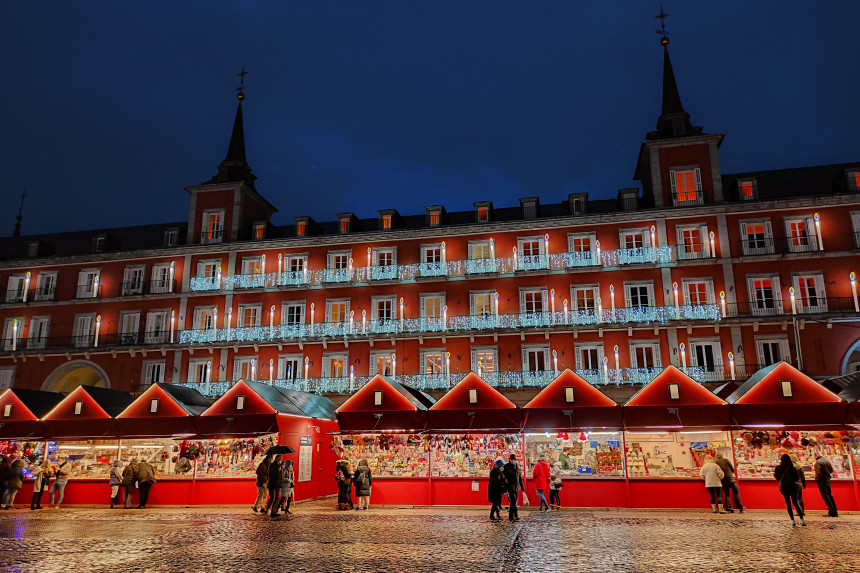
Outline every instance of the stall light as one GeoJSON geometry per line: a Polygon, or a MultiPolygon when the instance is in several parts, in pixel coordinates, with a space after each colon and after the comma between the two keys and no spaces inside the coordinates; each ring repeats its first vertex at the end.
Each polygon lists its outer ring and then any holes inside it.
{"type": "Polygon", "coordinates": [[[349,317],[349,334],[353,334],[354,317],[355,311],[351,309],[349,317]]]}
{"type": "Polygon", "coordinates": [[[82,411],[83,401],[77,401],[75,402],[74,411],[74,415],[81,415],[82,411]]]}
{"type": "Polygon", "coordinates": [[[400,296],[399,305],[400,321],[399,321],[401,333],[404,329],[404,298],[400,296]]]}
{"type": "Polygon", "coordinates": [[[678,431],[684,428],[682,426],[666,426],[662,427],[656,427],[652,430],[646,431],[638,431],[628,430],[627,433],[629,435],[656,435],[663,434],[674,431],[678,431]]]}
{"type": "Polygon", "coordinates": [[[274,373],[274,361],[270,357],[269,362],[269,379],[270,385],[273,385],[274,373]]]}
{"type": "Polygon", "coordinates": [[[468,402],[471,406],[478,403],[478,389],[476,388],[469,388],[468,391],[468,402]]]}
{"type": "Polygon", "coordinates": [[[550,293],[550,301],[551,305],[550,324],[554,324],[555,310],[555,290],[551,288],[550,293]]]}
{"type": "Polygon", "coordinates": [[[283,254],[279,252],[278,257],[278,273],[279,281],[283,271],[283,254]]]}
{"type": "Polygon", "coordinates": [[[735,365],[734,356],[732,352],[728,352],[728,359],[730,370],[730,376],[732,381],[736,380],[735,371],[735,365]]]}
{"type": "Polygon", "coordinates": [[[595,253],[598,264],[602,263],[601,262],[601,255],[600,244],[599,240],[595,240],[595,253]]]}
{"type": "Polygon", "coordinates": [[[367,323],[367,314],[366,309],[362,309],[362,332],[365,333],[367,332],[366,321],[367,323]]]}
{"type": "Polygon", "coordinates": [[[314,330],[315,308],[315,303],[311,302],[310,321],[310,335],[313,336],[314,334],[314,330]]]}
{"type": "Polygon", "coordinates": [[[171,310],[170,327],[170,344],[174,343],[174,339],[175,325],[176,315],[175,310],[171,310]]]}
{"type": "Polygon", "coordinates": [[[374,406],[379,407],[383,406],[383,391],[379,390],[375,390],[374,393],[374,406]]]}
{"type": "Polygon", "coordinates": [[[791,380],[781,380],[780,383],[781,394],[783,398],[793,398],[793,393],[792,384],[791,380]]]}
{"type": "Polygon", "coordinates": [[[236,410],[239,411],[243,411],[245,407],[245,395],[238,395],[236,401],[236,410]]]}
{"type": "Polygon", "coordinates": [[[93,281],[93,298],[97,298],[98,296],[100,280],[99,275],[95,275],[93,281]]]}
{"type": "Polygon", "coordinates": [[[552,354],[553,356],[554,373],[557,377],[558,373],[558,360],[557,351],[553,350],[552,354]]]}
{"type": "Polygon", "coordinates": [[[150,400],[150,413],[155,415],[158,411],[159,404],[159,400],[158,398],[154,398],[150,400]]]}
{"type": "Polygon", "coordinates": [[[13,403],[8,403],[4,405],[4,410],[3,417],[7,418],[11,416],[13,403]]]}
{"type": "Polygon", "coordinates": [[[563,313],[565,325],[569,323],[569,311],[568,300],[564,298],[563,303],[563,313]]]}
{"type": "Polygon", "coordinates": [[[673,292],[675,311],[676,318],[680,318],[679,299],[678,286],[678,282],[673,282],[673,292]]]}
{"type": "Polygon", "coordinates": [[[745,425],[744,428],[751,429],[772,429],[783,428],[786,426],[783,424],[751,424],[749,425],[745,425]]]}
{"type": "Polygon", "coordinates": [[[28,293],[31,282],[32,273],[29,271],[25,273],[24,288],[22,302],[26,303],[27,301],[28,293]]]}
{"type": "Polygon", "coordinates": [[[860,312],[860,304],[858,304],[858,297],[856,279],[856,273],[852,271],[849,275],[849,278],[853,297],[853,301],[855,309],[855,312],[860,312]]]}
{"type": "Polygon", "coordinates": [[[571,386],[565,386],[564,389],[564,399],[565,403],[574,403],[575,399],[575,391],[574,393],[575,388],[571,386]]]}
{"type": "Polygon", "coordinates": [[[226,320],[225,318],[226,324],[225,326],[226,330],[226,340],[230,340],[231,335],[232,321],[232,306],[227,308],[226,316],[226,320]]]}
{"type": "Polygon", "coordinates": [[[727,315],[726,305],[727,306],[726,300],[726,296],[725,291],[720,291],[720,301],[722,317],[725,318],[727,315]]]}
{"type": "Polygon", "coordinates": [[[13,352],[17,350],[18,328],[18,319],[14,318],[12,321],[12,350],[13,352]]]}
{"type": "Polygon", "coordinates": [[[824,250],[822,233],[821,232],[821,227],[819,214],[816,212],[813,216],[816,231],[818,247],[819,250],[822,251],[824,250]]]}
{"type": "Polygon", "coordinates": [[[447,331],[447,305],[446,305],[442,307],[443,318],[442,323],[442,327],[443,331],[447,331]]]}
{"type": "Polygon", "coordinates": [[[681,358],[682,369],[686,374],[686,367],[687,369],[686,360],[686,347],[685,343],[680,343],[679,347],[681,358]]]}
{"type": "Polygon", "coordinates": [[[611,284],[610,287],[611,310],[611,314],[613,321],[615,318],[615,291],[614,284],[611,284]]]}
{"type": "Polygon", "coordinates": [[[680,432],[683,434],[686,435],[705,435],[718,434],[722,434],[726,431],[720,430],[697,430],[693,431],[680,432]]]}
{"type": "Polygon", "coordinates": [[[607,386],[609,382],[608,371],[608,358],[604,356],[603,363],[604,378],[604,382],[607,386]]]}
{"type": "Polygon", "coordinates": [[[100,330],[101,320],[101,316],[100,314],[96,316],[96,321],[94,335],[94,347],[98,348],[100,330]]]}
{"type": "Polygon", "coordinates": [[[670,400],[680,400],[680,391],[678,383],[669,383],[668,386],[670,400]]]}
{"type": "MultiPolygon", "coordinates": [[[[135,445],[127,446],[134,449],[141,449],[162,448],[162,450],[165,446],[164,445],[156,444],[145,444],[141,445],[135,445]]],[[[113,445],[105,448],[106,449],[111,448],[109,449],[113,449],[113,445]]]]}
{"type": "Polygon", "coordinates": [[[351,392],[354,387],[355,377],[354,369],[354,365],[350,365],[349,374],[349,389],[351,392]]]}
{"type": "Polygon", "coordinates": [[[796,301],[795,290],[793,286],[788,289],[791,306],[792,314],[797,314],[797,306],[796,301]]]}
{"type": "Polygon", "coordinates": [[[519,269],[518,260],[518,250],[516,246],[512,247],[514,266],[514,270],[518,270],[519,269]]]}

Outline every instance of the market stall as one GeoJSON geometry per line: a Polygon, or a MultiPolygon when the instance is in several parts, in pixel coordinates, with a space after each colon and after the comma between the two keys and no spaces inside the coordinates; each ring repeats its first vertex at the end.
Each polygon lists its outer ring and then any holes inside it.
{"type": "Polygon", "coordinates": [[[732,459],[729,405],[674,366],[669,366],[631,397],[623,407],[626,463],[630,507],[638,508],[649,507],[708,507],[708,495],[699,473],[704,457],[718,453],[732,459]]]}
{"type": "Polygon", "coordinates": [[[354,470],[361,459],[367,459],[373,478],[372,502],[376,504],[429,504],[429,437],[426,432],[428,425],[428,410],[435,402],[429,395],[378,374],[354,394],[336,410],[341,435],[334,438],[335,452],[348,461],[350,468],[354,470]]]}
{"type": "Polygon", "coordinates": [[[847,401],[848,405],[846,422],[853,430],[851,434],[850,449],[852,457],[851,461],[854,472],[855,486],[855,492],[858,499],[858,505],[860,505],[860,475],[860,371],[853,375],[851,381],[838,393],[839,397],[847,401]]]}
{"type": "Polygon", "coordinates": [[[337,457],[330,447],[332,442],[331,434],[338,431],[334,404],[325,397],[279,388],[256,382],[240,380],[194,420],[197,432],[194,436],[180,443],[180,453],[195,461],[195,484],[191,503],[243,504],[252,502],[255,491],[255,470],[269,446],[280,444],[291,447],[295,452],[284,457],[294,462],[296,500],[311,499],[336,493],[337,488],[331,476],[337,457]]]}
{"type": "Polygon", "coordinates": [[[784,453],[795,455],[803,469],[808,483],[803,497],[806,508],[816,510],[827,509],[815,488],[813,467],[816,455],[820,454],[829,459],[834,469],[832,491],[838,507],[845,510],[856,510],[858,505],[854,486],[850,446],[855,435],[846,424],[847,402],[788,363],[780,362],[758,371],[729,397],[734,428],[732,434],[737,469],[742,495],[753,501],[751,506],[778,510],[784,506],[772,473],[784,453]]]}
{"type": "Polygon", "coordinates": [[[63,394],[14,388],[9,388],[0,393],[0,453],[10,459],[14,457],[23,459],[26,463],[25,478],[29,479],[32,475],[33,466],[42,463],[46,446],[44,426],[39,419],[63,399],[63,394]]]}
{"type": "MultiPolygon", "coordinates": [[[[563,506],[584,507],[625,507],[627,502],[624,474],[621,406],[606,396],[567,368],[523,408],[526,461],[525,474],[530,476],[539,456],[544,455],[551,467],[555,461],[560,464],[563,485],[560,495],[563,506]]],[[[535,485],[530,479],[527,484],[527,491],[532,499],[536,499],[535,485]]]]}
{"type": "Polygon", "coordinates": [[[485,505],[487,501],[487,479],[494,460],[500,457],[506,460],[510,454],[514,453],[524,469],[524,450],[521,434],[522,417],[520,408],[474,373],[470,373],[429,408],[430,494],[429,504],[446,505],[485,505]]]}

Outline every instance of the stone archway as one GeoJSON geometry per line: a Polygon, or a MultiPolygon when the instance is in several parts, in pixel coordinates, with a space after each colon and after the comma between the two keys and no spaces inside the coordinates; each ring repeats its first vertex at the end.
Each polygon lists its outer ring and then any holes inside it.
{"type": "Polygon", "coordinates": [[[843,360],[841,374],[850,374],[856,372],[860,372],[860,339],[858,339],[846,353],[843,360]]]}
{"type": "Polygon", "coordinates": [[[75,360],[66,363],[54,370],[46,379],[42,386],[41,390],[64,393],[69,393],[79,386],[88,385],[109,388],[110,384],[107,374],[100,366],[92,362],[84,360],[75,360]]]}

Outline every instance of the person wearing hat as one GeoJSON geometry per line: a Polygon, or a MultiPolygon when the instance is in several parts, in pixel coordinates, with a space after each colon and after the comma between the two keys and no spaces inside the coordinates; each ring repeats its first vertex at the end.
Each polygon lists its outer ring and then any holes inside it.
{"type": "Polygon", "coordinates": [[[506,483],[504,473],[502,469],[504,466],[504,460],[500,457],[495,460],[489,475],[488,490],[488,500],[491,504],[490,521],[501,521],[500,510],[502,500],[502,496],[506,489],[506,483]]]}
{"type": "Polygon", "coordinates": [[[538,458],[538,462],[534,465],[532,478],[535,482],[536,491],[540,502],[539,511],[549,511],[550,508],[545,496],[545,491],[549,489],[549,482],[550,468],[546,460],[545,455],[541,454],[538,458]]]}

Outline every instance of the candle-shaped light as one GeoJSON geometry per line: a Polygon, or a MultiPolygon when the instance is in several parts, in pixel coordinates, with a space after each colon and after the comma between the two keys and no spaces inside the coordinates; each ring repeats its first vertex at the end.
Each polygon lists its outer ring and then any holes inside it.
{"type": "Polygon", "coordinates": [[[657,247],[656,246],[656,228],[653,224],[650,228],[650,242],[652,249],[657,247]]]}
{"type": "Polygon", "coordinates": [[[595,240],[595,250],[596,264],[601,264],[601,255],[600,242],[599,240],[595,240]]]}
{"type": "Polygon", "coordinates": [[[490,238],[489,242],[490,250],[490,258],[492,262],[491,263],[494,267],[495,263],[495,246],[494,238],[490,238]]]}
{"type": "Polygon", "coordinates": [[[252,381],[256,381],[256,360],[252,358],[250,366],[250,378],[252,381]]]}
{"type": "Polygon", "coordinates": [[[443,331],[447,331],[447,305],[444,305],[442,309],[442,327],[443,331]]]}
{"type": "Polygon", "coordinates": [[[797,305],[794,286],[793,286],[788,289],[791,306],[792,314],[797,314],[797,305]]]}
{"type": "Polygon", "coordinates": [[[679,347],[681,360],[682,370],[686,371],[687,366],[686,361],[686,347],[685,343],[680,343],[679,347]]]}
{"type": "Polygon", "coordinates": [[[549,234],[545,234],[544,237],[544,249],[545,253],[546,266],[549,267],[549,234]]]}
{"type": "Polygon", "coordinates": [[[396,376],[396,366],[397,362],[396,357],[396,353],[392,353],[391,356],[391,365],[392,378],[393,380],[396,376]]]}
{"type": "MultiPolygon", "coordinates": [[[[218,315],[217,306],[213,311],[213,319],[212,323],[213,331],[217,333],[217,326],[218,315]]],[[[215,339],[216,337],[217,339],[217,334],[216,335],[215,339]]]]}
{"type": "Polygon", "coordinates": [[[281,276],[283,272],[283,254],[279,252],[278,257],[278,272],[279,282],[281,276]]]}
{"type": "Polygon", "coordinates": [[[273,385],[274,375],[274,363],[273,359],[269,358],[269,379],[270,385],[273,385]]]}
{"type": "Polygon", "coordinates": [[[304,386],[306,390],[308,387],[309,361],[310,363],[309,357],[305,355],[304,362],[304,386]]]}
{"type": "Polygon", "coordinates": [[[569,324],[569,309],[568,300],[564,298],[563,303],[563,310],[564,322],[565,324],[569,324]]]}
{"type": "Polygon", "coordinates": [[[306,264],[305,263],[302,270],[303,274],[303,284],[308,284],[309,280],[308,279],[308,268],[306,264]]]}
{"type": "Polygon", "coordinates": [[[554,324],[555,310],[555,290],[551,288],[550,293],[550,311],[551,309],[550,318],[550,324],[554,324]]]}
{"type": "Polygon", "coordinates": [[[819,215],[816,211],[813,216],[814,221],[816,229],[817,243],[818,249],[822,251],[824,250],[822,233],[821,232],[821,224],[819,215]]]}
{"type": "Polygon", "coordinates": [[[450,352],[446,352],[445,355],[445,369],[446,381],[450,381],[450,352]]]}
{"type": "Polygon", "coordinates": [[[29,288],[30,288],[32,274],[29,270],[25,275],[22,302],[26,303],[27,301],[29,288]]]}
{"type": "Polygon", "coordinates": [[[727,315],[727,309],[726,296],[725,291],[720,291],[720,297],[721,313],[724,319],[727,315]]]}
{"type": "Polygon", "coordinates": [[[734,381],[736,377],[735,372],[735,365],[734,356],[732,352],[728,352],[728,359],[730,370],[730,377],[732,381],[734,381]]]}
{"type": "Polygon", "coordinates": [[[232,319],[232,305],[227,309],[225,321],[226,322],[225,327],[226,335],[225,339],[229,341],[231,339],[232,319]]]}
{"type": "Polygon", "coordinates": [[[552,354],[553,356],[554,375],[558,375],[558,360],[557,351],[553,350],[552,354]]]}
{"type": "Polygon", "coordinates": [[[365,333],[367,332],[367,326],[366,328],[367,318],[367,313],[366,309],[362,309],[362,332],[365,333]]]}
{"type": "Polygon", "coordinates": [[[368,276],[368,280],[370,277],[370,270],[372,263],[372,248],[368,246],[367,251],[367,262],[368,276]]]}
{"type": "Polygon", "coordinates": [[[315,308],[315,303],[313,302],[311,303],[310,314],[310,335],[313,336],[314,334],[315,308]]]}
{"type": "Polygon", "coordinates": [[[349,334],[353,334],[354,315],[355,311],[351,309],[349,317],[349,334]]]}
{"type": "Polygon", "coordinates": [[[354,369],[354,365],[350,365],[349,374],[349,390],[352,391],[354,387],[354,382],[355,376],[354,369]]]}
{"type": "Polygon", "coordinates": [[[170,344],[174,343],[174,337],[175,325],[176,315],[175,310],[171,310],[170,327],[170,344]]]}
{"type": "Polygon", "coordinates": [[[619,353],[619,349],[618,345],[614,345],[613,352],[614,350],[615,368],[615,369],[618,373],[618,380],[620,380],[620,368],[619,353]]]}
{"type": "Polygon", "coordinates": [[[673,293],[675,312],[675,318],[680,319],[679,299],[678,286],[678,282],[673,282],[673,293]]]}
{"type": "Polygon", "coordinates": [[[709,232],[709,236],[710,256],[712,257],[716,257],[715,242],[715,233],[712,231],[709,232]]]}
{"type": "Polygon", "coordinates": [[[608,357],[604,356],[603,361],[604,383],[608,385],[609,381],[608,368],[608,357]]]}
{"type": "Polygon", "coordinates": [[[220,266],[217,267],[216,276],[216,281],[215,288],[220,290],[221,289],[222,279],[222,270],[220,266]]]}
{"type": "Polygon", "coordinates": [[[401,333],[404,329],[404,319],[405,321],[404,312],[404,298],[400,296],[399,303],[399,323],[401,333]]]}
{"type": "Polygon", "coordinates": [[[99,275],[95,275],[93,281],[93,298],[99,297],[98,296],[100,281],[99,275]]]}
{"type": "Polygon", "coordinates": [[[597,314],[596,319],[599,324],[602,320],[602,300],[599,296],[596,301],[597,307],[597,314]]]}
{"type": "Polygon", "coordinates": [[[442,240],[441,247],[441,261],[444,268],[446,261],[446,242],[442,240]]]}
{"type": "Polygon", "coordinates": [[[208,396],[211,379],[212,363],[210,359],[207,363],[205,374],[206,390],[208,396]]]}
{"type": "Polygon", "coordinates": [[[12,350],[13,352],[17,350],[18,328],[18,319],[14,318],[12,321],[12,350]]]}
{"type": "Polygon", "coordinates": [[[519,269],[518,258],[518,253],[517,248],[515,245],[512,250],[513,254],[514,270],[518,270],[519,269]]]}
{"type": "Polygon", "coordinates": [[[498,316],[499,312],[499,294],[496,290],[496,292],[494,292],[494,304],[493,311],[495,316],[498,316]]]}
{"type": "Polygon", "coordinates": [[[613,321],[615,317],[615,289],[613,284],[611,284],[610,287],[611,310],[611,314],[613,321]]]}
{"type": "Polygon", "coordinates": [[[265,275],[266,273],[266,255],[262,253],[261,257],[261,261],[260,274],[265,275]]]}
{"type": "Polygon", "coordinates": [[[856,279],[856,273],[852,271],[849,275],[850,285],[851,287],[855,312],[860,312],[860,305],[858,305],[858,297],[856,279]]]}
{"type": "Polygon", "coordinates": [[[350,280],[352,280],[353,274],[353,259],[351,256],[348,261],[348,275],[350,280]]]}

